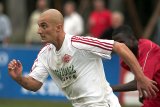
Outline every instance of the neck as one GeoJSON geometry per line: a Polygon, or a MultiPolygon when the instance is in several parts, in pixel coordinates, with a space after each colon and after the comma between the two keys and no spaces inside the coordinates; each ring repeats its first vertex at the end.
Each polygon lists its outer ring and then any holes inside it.
{"type": "Polygon", "coordinates": [[[59,51],[62,46],[63,43],[65,38],[65,33],[62,33],[61,36],[58,36],[57,41],[57,43],[55,45],[57,51],[59,51]]]}

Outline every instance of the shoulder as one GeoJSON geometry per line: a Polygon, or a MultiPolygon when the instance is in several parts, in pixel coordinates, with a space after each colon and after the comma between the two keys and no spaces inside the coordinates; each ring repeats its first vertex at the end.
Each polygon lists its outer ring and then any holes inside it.
{"type": "Polygon", "coordinates": [[[1,21],[2,20],[6,21],[7,20],[8,22],[9,18],[7,15],[3,14],[1,17],[1,21]]]}
{"type": "Polygon", "coordinates": [[[74,12],[73,15],[75,17],[81,17],[81,16],[78,12],[74,12]]]}
{"type": "Polygon", "coordinates": [[[105,44],[109,44],[113,45],[114,41],[114,40],[100,39],[88,36],[72,36],[71,39],[72,42],[76,42],[83,43],[81,42],[86,43],[91,43],[102,44],[100,43],[105,44]]]}
{"type": "Polygon", "coordinates": [[[53,49],[53,45],[48,43],[42,48],[41,49],[38,54],[38,56],[45,54],[47,54],[51,49],[52,47],[53,49]]]}
{"type": "Polygon", "coordinates": [[[32,15],[41,14],[41,12],[37,10],[35,10],[30,14],[32,15]]]}
{"type": "Polygon", "coordinates": [[[73,12],[72,19],[73,19],[77,21],[78,21],[82,19],[81,15],[75,12],[74,14],[73,12]]]}
{"type": "Polygon", "coordinates": [[[156,54],[160,52],[160,47],[158,45],[151,41],[147,39],[140,39],[138,44],[139,50],[140,52],[145,53],[156,54]]]}
{"type": "Polygon", "coordinates": [[[139,39],[139,43],[142,44],[148,44],[148,45],[152,43],[153,42],[147,39],[139,39]]]}
{"type": "Polygon", "coordinates": [[[31,19],[36,18],[40,16],[41,12],[40,12],[36,10],[32,12],[30,16],[31,19]]]}
{"type": "Polygon", "coordinates": [[[158,45],[154,43],[150,40],[146,39],[139,39],[139,40],[138,44],[139,48],[148,49],[154,48],[159,46],[158,45]]]}
{"type": "Polygon", "coordinates": [[[106,50],[111,49],[113,48],[114,40],[109,40],[99,39],[91,37],[77,36],[72,36],[71,41],[72,46],[77,48],[80,49],[90,50],[92,46],[92,49],[94,47],[101,48],[105,50],[106,48],[106,50]]]}

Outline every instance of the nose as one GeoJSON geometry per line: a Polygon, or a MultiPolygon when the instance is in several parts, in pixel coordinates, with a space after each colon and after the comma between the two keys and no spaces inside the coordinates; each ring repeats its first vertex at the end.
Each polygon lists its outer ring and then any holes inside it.
{"type": "Polygon", "coordinates": [[[42,33],[42,31],[39,26],[37,33],[40,34],[42,33]]]}

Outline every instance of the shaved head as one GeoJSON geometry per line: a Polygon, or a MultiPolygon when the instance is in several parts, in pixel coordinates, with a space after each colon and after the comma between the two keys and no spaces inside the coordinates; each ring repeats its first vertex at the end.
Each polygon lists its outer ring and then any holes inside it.
{"type": "Polygon", "coordinates": [[[50,21],[56,24],[62,24],[63,26],[64,21],[63,16],[60,11],[59,11],[55,9],[49,9],[45,11],[41,14],[40,18],[41,17],[44,18],[42,17],[47,17],[50,21]]]}
{"type": "Polygon", "coordinates": [[[63,27],[64,25],[64,21],[63,16],[60,11],[59,11],[55,9],[49,9],[45,11],[40,15],[40,16],[38,20],[38,26],[39,26],[38,30],[38,34],[40,34],[41,38],[43,43],[50,43],[54,44],[57,50],[59,50],[64,40],[65,34],[63,27]]]}

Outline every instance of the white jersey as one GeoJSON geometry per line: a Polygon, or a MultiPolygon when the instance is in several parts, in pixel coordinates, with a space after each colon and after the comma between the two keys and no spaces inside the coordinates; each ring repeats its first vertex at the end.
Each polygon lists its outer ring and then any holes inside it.
{"type": "Polygon", "coordinates": [[[104,57],[109,59],[111,58],[111,54],[114,42],[113,40],[100,40],[95,38],[78,36],[65,35],[65,38],[61,48],[58,52],[56,49],[54,45],[50,44],[46,45],[40,52],[38,55],[37,59],[36,59],[32,68],[32,72],[28,75],[39,81],[43,83],[47,77],[49,75],[50,75],[59,88],[63,91],[68,99],[72,102],[73,106],[78,107],[108,107],[108,103],[111,107],[119,107],[121,106],[111,106],[113,102],[113,104],[117,104],[119,105],[119,103],[117,99],[113,94],[112,90],[105,78],[105,75],[102,61],[101,57],[104,57]],[[115,99],[114,101],[112,100],[115,99]]]}

